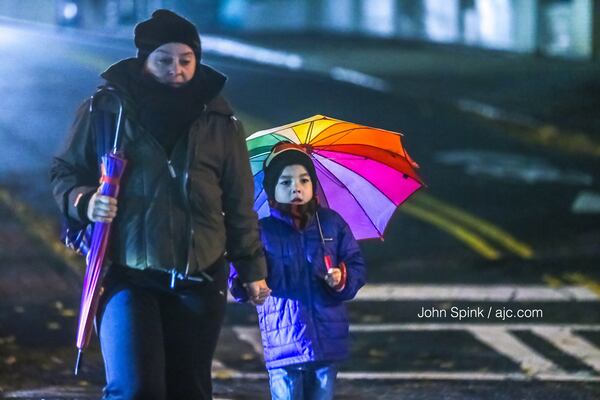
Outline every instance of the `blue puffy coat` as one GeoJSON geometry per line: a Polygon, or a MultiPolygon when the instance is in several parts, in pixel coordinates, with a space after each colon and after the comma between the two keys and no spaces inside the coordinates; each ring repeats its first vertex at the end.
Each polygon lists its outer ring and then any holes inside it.
{"type": "MultiPolygon", "coordinates": [[[[345,359],[348,355],[349,325],[346,308],[343,302],[352,299],[364,284],[366,279],[365,265],[358,245],[345,221],[333,210],[319,207],[318,213],[325,240],[325,250],[332,258],[333,266],[345,261],[347,272],[347,281],[344,289],[338,292],[328,286],[325,281],[326,269],[323,258],[323,247],[316,218],[312,217],[304,230],[297,230],[290,216],[271,208],[271,216],[259,220],[261,236],[267,258],[268,272],[267,284],[272,290],[272,294],[262,306],[256,306],[267,369],[313,361],[336,361],[345,359]]],[[[247,301],[247,296],[232,266],[229,281],[230,291],[237,301],[247,301]]]]}

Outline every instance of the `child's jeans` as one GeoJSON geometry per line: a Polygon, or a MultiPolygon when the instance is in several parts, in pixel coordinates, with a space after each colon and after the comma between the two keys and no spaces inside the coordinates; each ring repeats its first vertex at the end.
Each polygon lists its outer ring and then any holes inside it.
{"type": "Polygon", "coordinates": [[[268,369],[271,394],[273,400],[332,400],[334,395],[335,383],[337,372],[337,368],[334,363],[322,362],[310,363],[297,364],[280,368],[268,369]]]}

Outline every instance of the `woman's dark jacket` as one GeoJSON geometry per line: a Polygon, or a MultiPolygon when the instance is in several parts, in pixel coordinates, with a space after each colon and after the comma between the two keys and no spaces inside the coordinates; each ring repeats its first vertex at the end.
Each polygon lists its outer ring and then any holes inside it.
{"type": "MultiPolygon", "coordinates": [[[[199,92],[182,110],[186,116],[192,116],[189,127],[167,148],[154,131],[154,123],[142,123],[153,119],[142,117],[149,112],[139,104],[152,106],[139,89],[143,82],[140,61],[130,58],[114,65],[101,75],[118,93],[124,103],[124,121],[121,132],[123,153],[128,162],[118,198],[118,211],[112,225],[109,256],[114,263],[136,269],[176,269],[182,273],[192,275],[222,261],[224,256],[236,266],[244,283],[266,278],[266,265],[258,233],[257,218],[253,208],[253,182],[242,128],[225,99],[220,94],[226,77],[201,63],[192,82],[199,92]]],[[[95,143],[95,131],[88,100],[80,107],[64,150],[54,158],[51,175],[54,196],[61,210],[71,224],[88,222],[85,213],[86,205],[78,204],[78,199],[87,201],[98,186],[99,172],[95,143]]],[[[94,107],[116,112],[116,103],[107,97],[94,100],[94,107]]]]}

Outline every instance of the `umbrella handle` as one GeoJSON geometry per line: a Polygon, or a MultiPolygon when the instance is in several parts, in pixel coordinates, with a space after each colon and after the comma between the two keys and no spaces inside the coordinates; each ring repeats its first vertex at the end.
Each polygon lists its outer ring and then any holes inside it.
{"type": "Polygon", "coordinates": [[[324,255],[324,261],[326,268],[327,271],[334,267],[333,266],[332,260],[330,255],[324,255]]]}
{"type": "Polygon", "coordinates": [[[115,94],[114,96],[118,101],[119,105],[119,109],[115,130],[113,148],[113,153],[117,153],[119,144],[120,136],[120,128],[122,119],[123,107],[122,103],[119,97],[115,94]]]}
{"type": "Polygon", "coordinates": [[[108,86],[99,90],[92,98],[90,105],[90,111],[92,113],[94,105],[94,101],[97,96],[102,93],[111,96],[117,102],[118,106],[117,120],[116,122],[114,136],[112,152],[117,153],[119,148],[120,142],[120,130],[122,122],[123,108],[123,103],[120,97],[116,91],[113,87],[108,86]]]}

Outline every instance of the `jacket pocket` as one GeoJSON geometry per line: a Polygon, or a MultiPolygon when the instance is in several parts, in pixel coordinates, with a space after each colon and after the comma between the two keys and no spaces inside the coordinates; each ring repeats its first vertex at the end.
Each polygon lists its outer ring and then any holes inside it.
{"type": "Polygon", "coordinates": [[[268,283],[270,288],[274,291],[274,295],[281,297],[291,297],[292,293],[302,290],[306,285],[303,281],[301,268],[302,264],[301,255],[297,250],[287,242],[282,242],[278,249],[266,249],[265,252],[267,258],[268,270],[268,283]]]}

